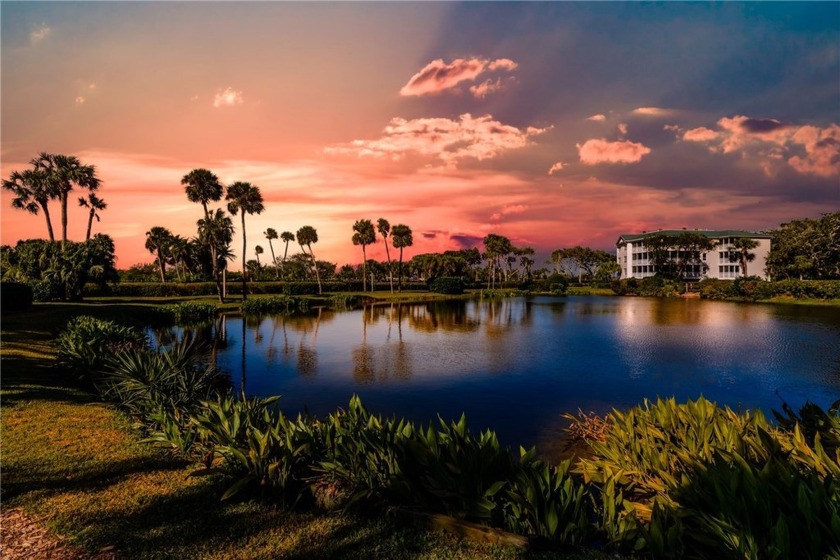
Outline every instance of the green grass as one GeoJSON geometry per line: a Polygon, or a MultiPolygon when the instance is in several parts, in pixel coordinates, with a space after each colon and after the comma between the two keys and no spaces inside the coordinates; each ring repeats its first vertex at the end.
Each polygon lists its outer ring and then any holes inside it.
{"type": "Polygon", "coordinates": [[[78,388],[53,367],[54,353],[51,341],[68,319],[82,313],[105,319],[141,319],[152,304],[181,302],[187,298],[140,298],[113,303],[100,300],[83,304],[37,304],[28,312],[2,315],[2,377],[1,391],[3,506],[20,507],[72,542],[92,552],[111,546],[123,558],[200,558],[217,559],[262,558],[426,558],[430,559],[493,558],[607,558],[597,551],[582,551],[569,554],[525,553],[512,549],[479,545],[402,524],[379,511],[376,516],[282,512],[269,503],[255,501],[219,502],[224,485],[212,478],[187,477],[195,467],[142,444],[129,420],[90,394],[78,388]]]}

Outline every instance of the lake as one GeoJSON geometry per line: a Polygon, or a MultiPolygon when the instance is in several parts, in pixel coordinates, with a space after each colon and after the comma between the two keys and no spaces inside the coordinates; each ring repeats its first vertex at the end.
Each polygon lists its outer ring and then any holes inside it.
{"type": "Polygon", "coordinates": [[[736,409],[780,409],[783,399],[795,407],[809,400],[826,407],[840,396],[840,308],[733,303],[694,300],[581,296],[468,300],[371,306],[348,312],[320,310],[304,316],[242,317],[228,316],[217,323],[218,347],[216,355],[218,366],[229,373],[237,391],[244,384],[247,395],[283,395],[282,409],[323,414],[345,405],[355,392],[372,411],[401,416],[425,423],[436,418],[455,419],[465,412],[472,430],[493,428],[507,445],[538,444],[554,441],[567,423],[560,415],[580,409],[599,413],[626,408],[659,396],[674,396],[680,401],[701,396],[736,409]]]}

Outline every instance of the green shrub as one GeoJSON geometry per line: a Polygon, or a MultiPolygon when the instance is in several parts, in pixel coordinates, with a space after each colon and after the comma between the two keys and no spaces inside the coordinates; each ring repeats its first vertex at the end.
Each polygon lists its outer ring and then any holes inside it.
{"type": "Polygon", "coordinates": [[[165,306],[164,305],[163,310],[171,314],[175,323],[179,325],[185,325],[203,323],[213,321],[219,313],[219,309],[217,305],[208,303],[184,302],[165,306]]]}
{"type": "Polygon", "coordinates": [[[305,310],[307,307],[306,300],[301,299],[285,295],[278,295],[276,296],[250,298],[243,302],[240,308],[243,313],[249,315],[263,315],[270,314],[287,313],[300,310],[305,310]]]}
{"type": "Polygon", "coordinates": [[[31,306],[33,301],[33,291],[30,286],[24,283],[14,282],[2,282],[0,285],[0,307],[4,312],[28,310],[31,306]]]}
{"type": "Polygon", "coordinates": [[[464,291],[464,284],[461,278],[453,277],[441,277],[433,279],[429,284],[429,290],[432,292],[444,294],[462,294],[464,291]]]}
{"type": "Polygon", "coordinates": [[[108,321],[82,315],[71,319],[57,339],[57,359],[59,363],[81,379],[96,382],[104,375],[111,360],[122,353],[147,347],[148,338],[139,330],[108,321]]]}

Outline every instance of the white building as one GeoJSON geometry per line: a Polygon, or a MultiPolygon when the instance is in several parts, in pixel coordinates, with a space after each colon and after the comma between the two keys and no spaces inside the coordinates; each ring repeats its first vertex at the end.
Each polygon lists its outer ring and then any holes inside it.
{"type": "MultiPolygon", "coordinates": [[[[616,246],[617,261],[621,269],[621,278],[644,278],[656,275],[656,267],[652,255],[645,246],[645,240],[654,236],[671,236],[676,237],[686,232],[704,235],[715,243],[714,249],[700,252],[694,264],[687,265],[684,275],[685,280],[699,280],[703,278],[734,279],[744,275],[739,262],[730,260],[730,254],[735,251],[732,245],[737,238],[750,238],[757,242],[759,246],[749,251],[755,255],[755,259],[747,264],[747,275],[768,279],[765,271],[766,259],[771,247],[771,236],[766,234],[734,230],[717,231],[713,230],[686,230],[660,230],[635,234],[627,234],[619,236],[616,246]]],[[[684,256],[675,248],[669,252],[669,258],[675,262],[684,256]]]]}

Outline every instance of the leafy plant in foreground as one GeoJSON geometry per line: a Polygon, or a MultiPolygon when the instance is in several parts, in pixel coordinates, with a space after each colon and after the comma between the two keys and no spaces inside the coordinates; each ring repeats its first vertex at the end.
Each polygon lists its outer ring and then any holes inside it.
{"type": "Polygon", "coordinates": [[[128,351],[144,348],[148,345],[148,339],[141,331],[112,322],[83,315],[71,319],[57,339],[58,350],[57,355],[58,362],[80,378],[95,382],[103,376],[111,359],[128,351]]]}

